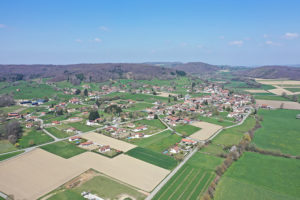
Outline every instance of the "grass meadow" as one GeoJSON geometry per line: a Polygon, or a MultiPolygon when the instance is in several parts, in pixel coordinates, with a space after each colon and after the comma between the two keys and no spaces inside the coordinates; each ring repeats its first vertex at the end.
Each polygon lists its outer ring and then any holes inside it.
{"type": "Polygon", "coordinates": [[[300,160],[269,156],[246,151],[243,156],[228,169],[221,179],[217,187],[214,200],[241,200],[239,199],[248,200],[254,200],[258,199],[271,200],[299,200],[300,192],[300,175],[299,171],[300,167],[300,160]]]}
{"type": "Polygon", "coordinates": [[[41,148],[49,152],[57,155],[64,158],[70,158],[76,155],[80,154],[84,152],[86,152],[86,150],[80,148],[73,144],[71,144],[66,141],[62,141],[58,142],[50,144],[40,147],[41,148]]]}
{"type": "Polygon", "coordinates": [[[264,118],[261,124],[263,126],[255,132],[253,142],[258,147],[270,150],[276,150],[280,151],[284,153],[295,155],[300,155],[300,120],[296,119],[296,115],[300,114],[300,110],[288,110],[284,109],[270,110],[266,110],[260,109],[258,114],[264,118]]]}
{"type": "Polygon", "coordinates": [[[187,124],[183,125],[178,125],[174,127],[174,130],[185,136],[189,136],[198,131],[202,129],[198,127],[197,127],[187,124]]]}

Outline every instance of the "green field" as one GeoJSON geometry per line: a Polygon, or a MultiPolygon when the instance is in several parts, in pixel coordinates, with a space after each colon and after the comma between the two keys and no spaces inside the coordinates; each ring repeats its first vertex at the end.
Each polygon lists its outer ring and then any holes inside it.
{"type": "Polygon", "coordinates": [[[0,111],[4,111],[2,112],[7,113],[13,112],[23,107],[16,105],[12,105],[14,106],[0,107],[0,111]]]}
{"type": "Polygon", "coordinates": [[[70,158],[74,156],[82,153],[86,151],[86,150],[80,148],[73,144],[71,144],[65,141],[62,141],[58,142],[46,145],[41,147],[43,149],[49,152],[57,155],[67,159],[68,158],[70,158]]]}
{"type": "Polygon", "coordinates": [[[48,135],[42,131],[40,129],[39,131],[35,130],[30,130],[24,133],[23,134],[22,138],[18,140],[19,146],[21,148],[26,148],[32,146],[41,144],[53,141],[53,138],[48,135]],[[33,145],[31,145],[31,142],[33,142],[33,145]]]}
{"type": "Polygon", "coordinates": [[[9,154],[0,155],[0,161],[13,157],[22,153],[24,153],[24,151],[17,151],[19,152],[7,153],[9,154]]]}
{"type": "Polygon", "coordinates": [[[149,149],[139,147],[135,147],[137,148],[132,149],[125,153],[133,157],[158,166],[167,169],[172,169],[177,165],[177,161],[173,158],[169,156],[165,155],[161,153],[156,152],[149,149]]]}
{"type": "Polygon", "coordinates": [[[283,88],[291,92],[300,92],[300,88],[283,88]]]}
{"type": "Polygon", "coordinates": [[[0,140],[0,153],[3,153],[12,151],[17,150],[17,148],[7,140],[0,140]]]}
{"type": "Polygon", "coordinates": [[[271,100],[286,101],[290,101],[290,100],[281,96],[273,95],[254,95],[255,100],[256,99],[265,100],[271,100]]]}
{"type": "Polygon", "coordinates": [[[213,140],[213,144],[218,144],[226,146],[227,145],[233,145],[238,144],[246,132],[250,130],[254,127],[256,122],[254,117],[250,115],[244,122],[244,123],[238,126],[231,128],[225,129],[218,134],[213,140]]]}
{"type": "Polygon", "coordinates": [[[164,200],[168,199],[177,200],[187,200],[185,199],[193,200],[200,199],[201,195],[203,195],[211,182],[215,178],[215,173],[214,171],[216,167],[222,163],[223,159],[221,158],[208,155],[197,152],[167,183],[157,194],[152,200],[164,200]]]}
{"type": "Polygon", "coordinates": [[[174,130],[185,136],[189,136],[198,131],[202,129],[198,127],[197,127],[187,124],[183,125],[178,125],[174,127],[174,130]]]}
{"type": "Polygon", "coordinates": [[[296,119],[296,115],[300,113],[300,111],[294,110],[279,109],[277,110],[266,110],[260,109],[258,113],[260,115],[264,118],[261,124],[263,126],[255,132],[253,142],[256,145],[261,148],[272,150],[278,150],[284,153],[295,155],[300,155],[300,120],[296,119]]]}
{"type": "Polygon", "coordinates": [[[99,174],[81,185],[71,189],[67,189],[61,188],[58,190],[53,191],[54,195],[49,198],[49,200],[70,200],[68,199],[77,200],[84,200],[84,198],[80,195],[84,191],[88,191],[92,193],[92,194],[96,194],[100,197],[106,199],[118,199],[118,196],[125,194],[135,198],[137,200],[141,200],[145,198],[145,195],[139,192],[130,186],[124,184],[119,182],[99,173],[99,174]]]}
{"type": "Polygon", "coordinates": [[[89,126],[86,125],[81,122],[77,122],[75,123],[71,123],[67,125],[69,125],[77,130],[84,132],[86,132],[91,131],[96,129],[95,127],[89,126]]]}
{"type": "Polygon", "coordinates": [[[239,199],[248,200],[255,200],[259,199],[270,200],[299,200],[300,194],[300,175],[299,171],[300,167],[300,160],[269,156],[250,152],[245,152],[241,158],[231,166],[221,179],[217,187],[214,200],[241,200],[239,199]]]}
{"type": "Polygon", "coordinates": [[[144,109],[153,107],[153,104],[147,103],[136,103],[134,104],[125,110],[132,111],[144,110],[144,109]]]}
{"type": "Polygon", "coordinates": [[[227,153],[223,150],[223,145],[211,144],[210,144],[206,146],[199,151],[202,152],[208,153],[213,155],[218,156],[223,153],[227,153]]]}
{"type": "Polygon", "coordinates": [[[198,115],[198,119],[202,121],[218,125],[225,127],[230,126],[235,124],[234,122],[223,120],[221,120],[209,117],[199,116],[198,115]]]}
{"type": "Polygon", "coordinates": [[[68,137],[74,134],[72,133],[68,133],[59,129],[55,127],[51,127],[47,128],[44,128],[53,135],[58,138],[63,138],[68,137]]]}
{"type": "Polygon", "coordinates": [[[147,125],[155,127],[160,129],[164,129],[167,127],[158,119],[155,119],[151,120],[141,120],[134,122],[141,125],[147,125]]]}
{"type": "Polygon", "coordinates": [[[170,147],[175,144],[179,142],[182,138],[176,134],[172,134],[172,131],[168,130],[153,136],[146,138],[136,139],[130,140],[128,141],[140,147],[150,149],[153,151],[161,153],[162,152],[170,147]]]}

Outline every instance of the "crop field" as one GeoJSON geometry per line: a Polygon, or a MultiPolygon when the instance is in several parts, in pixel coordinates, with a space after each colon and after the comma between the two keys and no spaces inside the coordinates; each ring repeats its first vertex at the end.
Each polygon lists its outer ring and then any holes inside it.
{"type": "Polygon", "coordinates": [[[250,116],[244,121],[244,123],[238,126],[231,128],[222,130],[213,140],[213,144],[217,144],[224,145],[224,146],[238,144],[239,142],[247,131],[251,130],[255,125],[256,122],[255,121],[254,117],[250,116]]]}
{"type": "MultiPolygon", "coordinates": [[[[118,199],[123,196],[132,197],[138,200],[141,200],[145,198],[145,195],[141,193],[129,186],[125,184],[99,173],[95,172],[94,177],[87,177],[86,173],[82,174],[82,179],[78,179],[81,181],[83,179],[82,183],[77,186],[73,188],[67,188],[64,186],[52,192],[53,196],[49,195],[46,196],[50,196],[49,200],[70,200],[68,199],[76,200],[80,200],[85,199],[80,195],[84,191],[89,191],[93,194],[96,194],[101,197],[107,199],[118,199]],[[88,179],[85,181],[83,180],[88,179]]],[[[76,177],[74,181],[78,180],[76,177]]]]}
{"type": "Polygon", "coordinates": [[[180,133],[185,136],[189,136],[196,132],[200,130],[201,128],[191,125],[187,124],[183,125],[178,125],[174,127],[174,130],[180,133]]]}
{"type": "Polygon", "coordinates": [[[152,150],[139,147],[136,147],[136,148],[129,150],[126,154],[133,157],[144,161],[160,167],[167,169],[172,169],[177,165],[177,161],[173,158],[169,156],[159,153],[152,151],[152,150]]]}
{"type": "Polygon", "coordinates": [[[153,136],[146,138],[137,139],[129,140],[131,143],[136,145],[140,147],[146,148],[156,152],[160,153],[167,149],[173,145],[179,142],[182,138],[176,134],[172,134],[172,131],[168,130],[153,136]]]}
{"type": "Polygon", "coordinates": [[[245,152],[243,156],[229,168],[220,180],[215,193],[215,200],[238,200],[242,199],[247,200],[254,200],[258,199],[271,200],[299,200],[300,192],[300,175],[299,171],[300,165],[300,161],[295,159],[290,159],[279,157],[268,156],[251,152],[245,152]]]}
{"type": "Polygon", "coordinates": [[[294,93],[299,92],[300,92],[300,87],[298,88],[283,88],[289,91],[294,93]]]}
{"type": "Polygon", "coordinates": [[[288,101],[282,101],[266,100],[256,100],[256,104],[260,105],[265,104],[272,107],[273,108],[281,108],[279,107],[283,106],[283,109],[291,109],[300,110],[300,104],[296,102],[288,101]]]}
{"type": "Polygon", "coordinates": [[[57,155],[67,159],[68,158],[70,158],[74,156],[82,153],[86,151],[86,150],[80,148],[73,144],[71,144],[65,141],[62,141],[58,142],[46,145],[41,147],[43,149],[49,152],[57,155]]]}
{"type": "Polygon", "coordinates": [[[9,154],[0,155],[0,161],[13,157],[20,154],[24,152],[25,151],[17,151],[19,152],[7,153],[9,154]]]}
{"type": "Polygon", "coordinates": [[[188,199],[193,200],[199,199],[204,193],[215,176],[215,172],[214,171],[217,166],[221,164],[223,159],[221,158],[208,155],[197,152],[167,183],[157,194],[152,200],[165,200],[169,199],[176,200],[184,200],[188,199]]]}
{"type": "Polygon", "coordinates": [[[73,123],[69,123],[68,125],[69,125],[76,129],[77,130],[84,132],[86,132],[91,131],[96,129],[96,127],[88,126],[84,124],[81,122],[77,122],[73,123]]]}
{"type": "Polygon", "coordinates": [[[18,140],[19,146],[21,148],[26,148],[32,146],[41,144],[53,141],[53,138],[48,135],[42,131],[40,131],[32,129],[33,130],[28,130],[24,133],[23,134],[22,138],[18,140]]]}
{"type": "Polygon", "coordinates": [[[158,119],[154,119],[152,120],[144,120],[136,121],[137,124],[143,125],[147,125],[155,127],[160,129],[164,129],[167,127],[158,119]]]}
{"type": "Polygon", "coordinates": [[[287,110],[283,109],[273,110],[266,110],[260,109],[258,113],[260,115],[264,118],[261,124],[263,126],[255,132],[253,142],[256,145],[261,148],[272,150],[278,150],[284,153],[295,155],[300,155],[300,120],[296,119],[296,115],[300,113],[300,111],[294,110],[287,110]]]}
{"type": "Polygon", "coordinates": [[[73,133],[68,133],[59,129],[55,127],[51,127],[47,128],[44,128],[53,135],[58,138],[63,138],[73,135],[73,133]]]}
{"type": "Polygon", "coordinates": [[[256,99],[263,100],[271,100],[284,101],[288,101],[290,100],[281,96],[275,95],[266,95],[260,94],[258,95],[254,95],[255,100],[256,99]]]}
{"type": "Polygon", "coordinates": [[[203,122],[195,122],[192,124],[200,129],[189,137],[199,140],[206,140],[213,136],[214,134],[222,128],[222,126],[216,125],[211,123],[203,122]]]}
{"type": "Polygon", "coordinates": [[[233,122],[225,120],[221,120],[209,117],[199,116],[198,115],[198,119],[202,121],[218,125],[225,127],[230,126],[236,124],[233,122]]]}

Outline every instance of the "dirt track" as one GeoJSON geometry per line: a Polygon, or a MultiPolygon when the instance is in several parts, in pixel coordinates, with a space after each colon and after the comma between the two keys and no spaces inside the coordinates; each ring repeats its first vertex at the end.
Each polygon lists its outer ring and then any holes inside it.
{"type": "Polygon", "coordinates": [[[208,139],[215,133],[220,129],[223,127],[221,126],[206,122],[195,122],[191,124],[202,129],[198,131],[190,136],[192,138],[198,140],[206,140],[208,139]]]}
{"type": "Polygon", "coordinates": [[[288,101],[282,101],[266,100],[256,100],[256,104],[262,106],[260,105],[265,104],[272,107],[273,108],[280,108],[281,105],[283,105],[283,108],[286,109],[291,109],[300,110],[300,104],[296,102],[288,101]]]}
{"type": "Polygon", "coordinates": [[[251,93],[266,93],[269,91],[263,90],[258,90],[260,89],[254,90],[256,89],[247,89],[249,90],[244,90],[251,93]]]}

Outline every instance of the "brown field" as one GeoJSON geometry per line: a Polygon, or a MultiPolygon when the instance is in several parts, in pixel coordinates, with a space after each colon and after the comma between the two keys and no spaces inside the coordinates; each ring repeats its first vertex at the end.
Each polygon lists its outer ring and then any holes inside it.
{"type": "Polygon", "coordinates": [[[92,168],[98,171],[116,179],[140,189],[149,192],[155,188],[167,175],[170,171],[153,165],[145,162],[123,154],[111,159],[91,152],[87,152],[76,156],[69,159],[75,166],[79,164],[86,167],[86,169],[92,168]]]}
{"type": "Polygon", "coordinates": [[[206,140],[210,138],[212,136],[220,129],[223,127],[218,125],[217,125],[206,122],[195,122],[191,124],[202,129],[198,131],[190,136],[192,138],[198,140],[206,140]]]}
{"type": "Polygon", "coordinates": [[[300,81],[287,80],[271,79],[255,79],[257,83],[258,82],[262,84],[273,85],[300,85],[300,81]]]}
{"type": "Polygon", "coordinates": [[[87,169],[83,166],[79,165],[75,165],[70,162],[66,162],[66,159],[64,159],[41,149],[36,149],[32,151],[23,155],[0,163],[0,191],[4,192],[7,194],[13,194],[15,199],[28,199],[26,200],[36,199],[41,196],[55,189],[61,185],[79,174],[83,173],[87,169]]]}
{"type": "Polygon", "coordinates": [[[116,139],[103,135],[98,133],[92,132],[82,135],[82,137],[90,141],[92,141],[97,144],[106,145],[110,145],[112,148],[123,151],[123,152],[127,152],[127,151],[136,147],[135,145],[129,143],[116,139]]]}
{"type": "Polygon", "coordinates": [[[256,89],[247,89],[249,90],[244,90],[251,93],[266,93],[269,91],[263,90],[258,90],[260,89],[254,90],[256,89]]]}
{"type": "Polygon", "coordinates": [[[256,104],[259,105],[265,104],[272,107],[273,108],[280,108],[281,104],[283,104],[283,108],[286,109],[291,109],[300,110],[300,104],[296,102],[288,101],[282,101],[266,100],[256,100],[256,104]]]}
{"type": "Polygon", "coordinates": [[[165,178],[170,171],[145,162],[123,154],[111,159],[92,152],[86,152],[69,159],[65,159],[50,153],[41,149],[37,149],[18,157],[0,163],[0,191],[4,192],[7,194],[13,194],[16,200],[22,199],[36,199],[46,194],[69,181],[75,177],[92,168],[106,175],[144,191],[149,192],[165,178]]]}
{"type": "Polygon", "coordinates": [[[173,96],[177,96],[177,94],[170,93],[164,92],[159,92],[157,96],[165,97],[169,97],[169,95],[173,96]]]}
{"type": "Polygon", "coordinates": [[[270,92],[277,95],[282,95],[282,93],[286,93],[288,95],[293,95],[294,93],[283,88],[276,86],[278,88],[274,89],[268,90],[270,92]]]}

